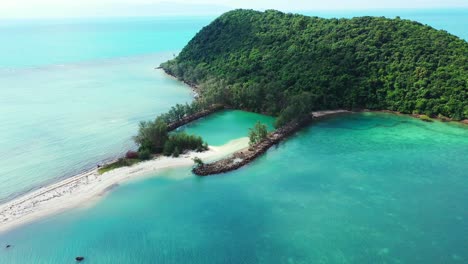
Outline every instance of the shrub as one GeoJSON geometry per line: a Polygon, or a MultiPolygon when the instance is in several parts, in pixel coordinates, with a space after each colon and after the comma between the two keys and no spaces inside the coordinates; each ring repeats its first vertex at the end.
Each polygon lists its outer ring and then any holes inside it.
{"type": "Polygon", "coordinates": [[[145,149],[138,152],[138,158],[142,160],[149,160],[151,157],[151,152],[149,150],[145,149]]]}
{"type": "Polygon", "coordinates": [[[175,147],[173,154],[174,157],[179,157],[180,153],[179,148],[177,147],[175,147]]]}
{"type": "Polygon", "coordinates": [[[195,168],[196,167],[203,166],[204,164],[204,163],[200,158],[196,157],[193,158],[195,168]]]}
{"type": "Polygon", "coordinates": [[[104,165],[104,166],[98,169],[98,171],[100,174],[122,167],[130,166],[139,162],[139,160],[137,159],[131,159],[119,158],[118,160],[112,163],[104,165]]]}
{"type": "Polygon", "coordinates": [[[162,119],[159,118],[153,122],[149,121],[150,122],[140,122],[139,127],[138,135],[134,137],[134,141],[139,145],[139,151],[144,150],[148,150],[153,153],[160,153],[163,149],[166,140],[168,136],[167,125],[162,119]]]}
{"type": "Polygon", "coordinates": [[[178,152],[177,156],[188,150],[195,150],[200,152],[207,149],[207,144],[203,142],[202,138],[198,136],[193,135],[189,135],[183,131],[179,133],[175,133],[170,135],[164,146],[163,153],[167,156],[171,155],[176,156],[176,152],[178,152]]]}
{"type": "Polygon", "coordinates": [[[249,134],[249,145],[254,145],[258,143],[264,139],[268,136],[267,126],[266,125],[259,122],[257,122],[254,127],[255,128],[250,129],[249,134]]]}

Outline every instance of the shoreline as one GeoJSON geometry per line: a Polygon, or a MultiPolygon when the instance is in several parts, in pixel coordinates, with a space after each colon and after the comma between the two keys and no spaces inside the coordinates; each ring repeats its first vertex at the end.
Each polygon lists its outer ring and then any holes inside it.
{"type": "Polygon", "coordinates": [[[139,163],[129,167],[118,168],[100,175],[97,170],[97,168],[68,178],[28,193],[0,205],[0,234],[23,225],[63,212],[69,209],[88,206],[97,201],[110,191],[127,181],[139,179],[162,170],[167,169],[181,167],[191,167],[194,163],[192,159],[196,157],[206,160],[213,160],[225,157],[248,146],[248,138],[241,138],[231,141],[221,146],[210,146],[208,151],[199,153],[195,152],[191,152],[184,154],[177,158],[167,157],[159,157],[155,159],[139,163]]]}
{"type": "MultiPolygon", "coordinates": [[[[424,115],[420,114],[408,114],[390,110],[376,110],[363,109],[359,110],[353,110],[356,112],[364,112],[385,113],[397,115],[410,117],[423,121],[420,117],[424,115]]],[[[435,120],[446,123],[455,123],[463,125],[468,125],[468,119],[458,120],[454,120],[450,118],[442,117],[444,118],[437,117],[433,117],[429,116],[429,118],[435,120]]]]}
{"type": "Polygon", "coordinates": [[[190,83],[182,79],[180,79],[175,75],[167,71],[167,70],[160,66],[159,66],[154,69],[156,70],[160,70],[165,73],[165,74],[171,78],[180,82],[187,86],[191,89],[193,93],[195,98],[196,98],[199,96],[198,91],[198,87],[196,84],[190,83]]]}

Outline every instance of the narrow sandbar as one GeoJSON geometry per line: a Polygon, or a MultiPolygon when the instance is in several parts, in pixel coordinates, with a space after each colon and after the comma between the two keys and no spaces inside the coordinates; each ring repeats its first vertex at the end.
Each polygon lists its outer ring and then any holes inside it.
{"type": "Polygon", "coordinates": [[[135,166],[119,168],[100,175],[96,169],[77,175],[41,188],[17,198],[4,204],[0,205],[0,233],[27,223],[55,214],[62,212],[67,209],[88,205],[93,202],[101,198],[105,193],[126,181],[143,177],[147,177],[156,172],[164,169],[187,166],[192,166],[194,163],[192,159],[198,157],[205,161],[210,161],[218,159],[231,154],[241,149],[248,147],[248,138],[241,138],[229,142],[221,146],[210,146],[208,151],[200,153],[192,152],[182,155],[178,158],[166,157],[159,157],[155,159],[133,165],[135,166]]]}

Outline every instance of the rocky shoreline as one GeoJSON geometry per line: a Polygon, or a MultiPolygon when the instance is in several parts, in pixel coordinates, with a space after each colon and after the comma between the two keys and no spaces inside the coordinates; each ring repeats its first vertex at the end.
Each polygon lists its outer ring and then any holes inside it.
{"type": "Polygon", "coordinates": [[[206,109],[188,116],[183,117],[180,121],[178,121],[168,124],[167,128],[169,132],[170,131],[176,130],[176,129],[189,123],[209,115],[215,112],[225,109],[225,106],[220,104],[216,104],[211,106],[206,109]]]}
{"type": "Polygon", "coordinates": [[[198,86],[196,84],[188,82],[185,80],[178,78],[177,76],[163,68],[164,67],[159,66],[159,67],[154,68],[158,70],[163,70],[166,74],[176,79],[177,80],[182,82],[187,85],[188,85],[195,93],[198,88],[198,86]]]}
{"type": "Polygon", "coordinates": [[[219,160],[215,162],[206,164],[202,164],[193,168],[192,172],[199,176],[205,176],[229,172],[235,170],[248,164],[267,151],[271,147],[279,143],[286,138],[308,125],[312,121],[316,119],[328,116],[346,113],[351,113],[346,110],[335,110],[333,111],[322,111],[314,112],[309,116],[300,120],[291,122],[269,134],[268,137],[256,144],[246,149],[241,150],[224,159],[219,160]]]}

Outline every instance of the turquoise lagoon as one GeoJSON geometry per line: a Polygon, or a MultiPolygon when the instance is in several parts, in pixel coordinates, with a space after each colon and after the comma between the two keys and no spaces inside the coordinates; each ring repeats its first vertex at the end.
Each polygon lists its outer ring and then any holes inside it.
{"type": "MultiPolygon", "coordinates": [[[[70,263],[76,255],[85,255],[87,263],[343,263],[466,263],[468,238],[466,198],[468,194],[467,170],[468,144],[468,129],[460,125],[440,123],[426,123],[413,118],[384,114],[367,113],[342,116],[317,122],[268,152],[250,165],[232,173],[204,178],[193,177],[188,167],[163,171],[146,180],[130,182],[116,189],[94,207],[74,210],[55,216],[1,235],[0,242],[12,244],[13,248],[0,250],[0,263],[70,263]]],[[[220,124],[217,119],[199,121],[200,126],[210,127],[204,122],[220,124]]],[[[212,133],[208,131],[199,131],[201,135],[212,133]]]]}
{"type": "Polygon", "coordinates": [[[249,129],[253,127],[257,121],[267,125],[269,131],[274,130],[273,124],[275,119],[272,117],[254,113],[237,110],[231,110],[229,111],[222,111],[211,115],[205,118],[203,122],[195,122],[187,125],[182,128],[181,129],[190,134],[203,135],[203,138],[209,145],[218,146],[225,144],[231,140],[248,136],[249,129]]]}

